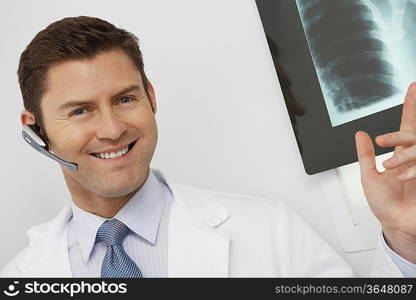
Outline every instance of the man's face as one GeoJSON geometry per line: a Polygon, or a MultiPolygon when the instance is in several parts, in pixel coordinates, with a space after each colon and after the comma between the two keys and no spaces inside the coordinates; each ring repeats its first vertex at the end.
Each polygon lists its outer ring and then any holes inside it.
{"type": "Polygon", "coordinates": [[[46,92],[41,101],[43,124],[50,142],[49,147],[52,152],[67,161],[78,163],[78,171],[71,171],[62,166],[63,172],[70,190],[76,189],[81,192],[92,192],[105,197],[116,197],[128,194],[139,187],[145,178],[157,143],[157,128],[154,114],[156,109],[153,89],[149,83],[150,99],[147,97],[140,73],[126,54],[121,50],[112,50],[98,55],[91,59],[73,60],[54,65],[48,71],[46,92]]]}

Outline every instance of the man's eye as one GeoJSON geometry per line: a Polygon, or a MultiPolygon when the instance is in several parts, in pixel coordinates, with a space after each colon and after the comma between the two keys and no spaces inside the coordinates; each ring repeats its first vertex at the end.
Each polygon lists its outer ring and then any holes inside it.
{"type": "Polygon", "coordinates": [[[87,109],[85,108],[80,108],[75,110],[71,113],[71,117],[73,115],[75,116],[85,114],[83,113],[87,112],[87,109]]]}
{"type": "Polygon", "coordinates": [[[133,97],[129,96],[125,96],[121,98],[120,97],[119,101],[122,105],[123,104],[131,102],[133,99],[133,97]]]}

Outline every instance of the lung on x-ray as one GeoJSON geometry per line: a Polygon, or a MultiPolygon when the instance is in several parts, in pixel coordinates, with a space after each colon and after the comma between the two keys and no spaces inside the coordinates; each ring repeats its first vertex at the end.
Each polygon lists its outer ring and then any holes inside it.
{"type": "MultiPolygon", "coordinates": [[[[416,81],[416,0],[256,0],[256,2],[287,109],[305,169],[308,174],[313,174],[352,163],[357,161],[354,135],[357,130],[367,131],[371,137],[399,130],[403,102],[406,91],[411,82],[416,81]]],[[[392,151],[392,148],[382,148],[374,145],[377,156],[392,151]]]]}
{"type": "Polygon", "coordinates": [[[416,47],[416,1],[398,0],[295,0],[297,5],[308,44],[321,87],[332,125],[336,126],[403,103],[403,95],[409,84],[416,79],[416,69],[411,62],[415,59],[416,47]]]}

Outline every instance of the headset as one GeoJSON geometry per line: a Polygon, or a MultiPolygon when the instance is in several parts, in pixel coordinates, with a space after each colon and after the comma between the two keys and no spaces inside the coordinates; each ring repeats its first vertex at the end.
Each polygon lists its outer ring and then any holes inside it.
{"type": "Polygon", "coordinates": [[[36,133],[32,128],[27,125],[24,125],[22,130],[22,134],[23,138],[31,147],[50,158],[55,161],[63,165],[71,170],[76,171],[78,170],[78,164],[71,162],[66,161],[56,156],[56,155],[49,151],[47,143],[41,137],[41,136],[36,133]]]}

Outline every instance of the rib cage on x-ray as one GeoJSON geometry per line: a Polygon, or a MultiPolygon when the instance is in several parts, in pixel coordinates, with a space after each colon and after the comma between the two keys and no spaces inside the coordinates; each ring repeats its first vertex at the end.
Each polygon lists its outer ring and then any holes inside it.
{"type": "Polygon", "coordinates": [[[338,112],[345,112],[364,107],[394,95],[399,91],[394,79],[395,73],[394,67],[389,60],[389,54],[379,27],[374,18],[374,13],[369,0],[296,0],[309,46],[322,87],[332,100],[333,104],[338,112]]]}

